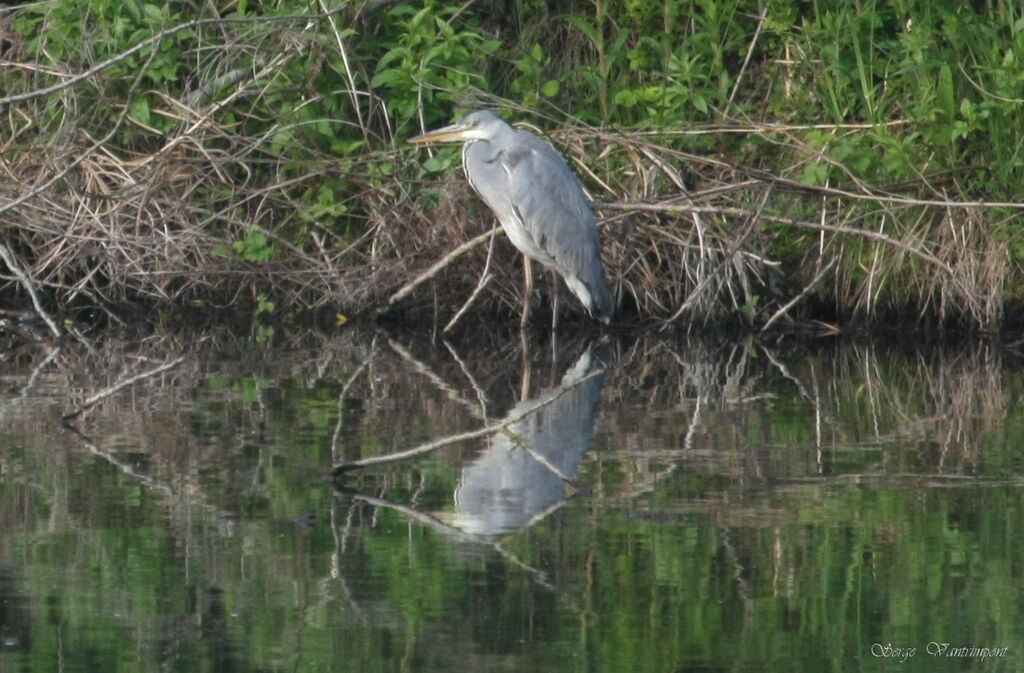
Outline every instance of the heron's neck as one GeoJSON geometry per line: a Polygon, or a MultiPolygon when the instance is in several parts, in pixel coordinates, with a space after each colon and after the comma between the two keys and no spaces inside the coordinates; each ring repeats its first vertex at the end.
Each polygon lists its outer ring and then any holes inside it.
{"type": "Polygon", "coordinates": [[[473,152],[477,154],[479,158],[489,163],[494,161],[500,156],[501,152],[496,145],[487,140],[481,139],[474,139],[464,144],[463,149],[463,162],[465,163],[468,152],[472,146],[473,152]]]}

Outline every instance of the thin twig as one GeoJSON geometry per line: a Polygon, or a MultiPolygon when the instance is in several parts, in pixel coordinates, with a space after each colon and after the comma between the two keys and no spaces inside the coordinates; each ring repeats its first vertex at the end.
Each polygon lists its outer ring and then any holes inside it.
{"type": "Polygon", "coordinates": [[[758,18],[758,22],[753,36],[748,47],[744,60],[738,73],[723,112],[723,117],[727,114],[729,109],[732,105],[744,75],[746,71],[763,28],[766,17],[762,6],[758,18]]]}
{"type": "Polygon", "coordinates": [[[476,299],[493,277],[488,271],[491,264],[493,254],[496,229],[493,229],[485,264],[476,287],[468,298],[444,328],[442,331],[445,335],[450,332],[476,299]]]}
{"type": "Polygon", "coordinates": [[[345,75],[349,85],[349,94],[351,101],[352,107],[356,114],[359,126],[364,132],[364,138],[366,133],[366,125],[364,122],[361,108],[358,97],[360,92],[358,91],[350,62],[341,33],[336,23],[333,15],[328,11],[324,0],[319,0],[318,4],[329,23],[337,43],[339,52],[344,66],[345,75]]]}
{"type": "MultiPolygon", "coordinates": [[[[666,152],[679,159],[735,172],[794,191],[821,194],[858,201],[867,201],[883,204],[953,208],[1000,208],[1024,210],[1024,202],[986,201],[957,201],[942,199],[923,199],[901,196],[879,190],[867,190],[859,193],[835,187],[806,184],[797,180],[782,177],[765,170],[732,163],[726,160],[679,151],[640,139],[646,136],[717,134],[722,133],[761,133],[785,129],[826,128],[840,128],[834,125],[816,126],[796,126],[766,124],[739,128],[725,127],[707,128],[701,131],[690,130],[645,132],[635,131],[628,134],[604,132],[598,129],[587,129],[592,134],[606,142],[640,147],[647,146],[666,152]]],[[[903,125],[910,122],[897,120],[884,125],[903,125]]],[[[871,126],[848,125],[841,128],[867,128],[871,126]]]]}
{"type": "Polygon", "coordinates": [[[36,313],[46,324],[55,340],[60,338],[61,332],[56,323],[43,306],[42,302],[34,283],[30,276],[17,264],[12,254],[4,244],[0,241],[0,257],[29,295],[36,313]]]}
{"type": "Polygon", "coordinates": [[[460,390],[431,369],[428,365],[419,360],[407,348],[388,338],[388,344],[399,356],[413,367],[417,373],[421,374],[436,387],[447,395],[450,399],[463,405],[476,416],[479,412],[475,404],[464,398],[460,390]]]}
{"type": "Polygon", "coordinates": [[[768,330],[771,325],[778,319],[784,315],[799,301],[806,296],[813,287],[835,266],[838,261],[839,257],[834,257],[830,261],[815,277],[809,284],[804,287],[802,291],[783,306],[777,310],[761,328],[762,332],[768,330]]]}
{"type": "Polygon", "coordinates": [[[930,199],[921,199],[890,194],[879,194],[871,192],[861,193],[853,192],[840,188],[817,185],[808,185],[801,182],[766,173],[755,169],[742,169],[737,167],[737,170],[742,170],[752,176],[791,189],[806,192],[819,193],[835,197],[840,197],[856,201],[867,201],[882,204],[909,206],[920,206],[950,208],[1002,208],[1020,210],[1024,210],[1024,202],[980,201],[961,201],[930,199]]]}
{"type": "Polygon", "coordinates": [[[65,423],[66,429],[76,435],[93,454],[102,458],[120,470],[126,475],[136,480],[144,486],[164,493],[174,497],[175,493],[171,486],[157,481],[154,477],[141,473],[136,466],[117,458],[114,453],[102,449],[91,439],[71,424],[65,423]]]}

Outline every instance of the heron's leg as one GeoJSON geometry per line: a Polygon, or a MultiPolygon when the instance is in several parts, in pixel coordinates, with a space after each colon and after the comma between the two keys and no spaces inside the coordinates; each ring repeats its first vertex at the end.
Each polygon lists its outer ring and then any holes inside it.
{"type": "Polygon", "coordinates": [[[552,310],[551,323],[551,330],[554,334],[557,331],[559,304],[559,279],[557,274],[553,269],[549,269],[549,275],[550,281],[552,310]]]}
{"type": "Polygon", "coordinates": [[[521,319],[521,328],[525,328],[528,322],[530,307],[530,297],[532,293],[533,278],[532,275],[532,266],[530,258],[524,255],[523,257],[524,261],[523,270],[524,268],[524,290],[523,305],[521,319]]]}
{"type": "Polygon", "coordinates": [[[521,385],[520,390],[520,401],[525,401],[528,399],[530,387],[530,359],[530,347],[528,338],[525,330],[521,330],[520,335],[522,359],[521,385]]]}

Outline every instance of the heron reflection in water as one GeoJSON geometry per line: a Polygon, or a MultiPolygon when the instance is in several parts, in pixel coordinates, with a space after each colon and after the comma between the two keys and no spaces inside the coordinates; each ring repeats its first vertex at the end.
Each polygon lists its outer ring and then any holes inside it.
{"type": "Polygon", "coordinates": [[[482,454],[463,469],[455,495],[454,511],[443,516],[448,524],[464,532],[477,535],[496,536],[529,525],[557,507],[565,500],[569,487],[591,442],[610,348],[602,346],[587,349],[564,375],[559,385],[539,396],[519,402],[507,415],[511,419],[542,403],[544,405],[509,427],[510,433],[493,435],[482,454]]]}
{"type": "MultiPolygon", "coordinates": [[[[462,162],[468,182],[495,214],[509,239],[524,256],[525,287],[522,324],[526,324],[532,287],[531,259],[561,275],[566,284],[594,319],[607,324],[613,316],[614,305],[601,258],[601,246],[592,210],[581,185],[564,160],[547,142],[530,133],[515,129],[491,111],[481,110],[470,113],[457,123],[410,139],[411,143],[448,142],[463,143],[462,162]]],[[[557,287],[553,284],[552,329],[557,326],[557,287]]]]}

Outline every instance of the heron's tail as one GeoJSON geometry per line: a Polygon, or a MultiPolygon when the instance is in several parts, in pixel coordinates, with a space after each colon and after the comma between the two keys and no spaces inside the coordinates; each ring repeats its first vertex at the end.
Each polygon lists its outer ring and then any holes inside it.
{"type": "Polygon", "coordinates": [[[587,307],[592,317],[605,325],[609,324],[614,314],[614,302],[606,281],[602,274],[600,278],[589,288],[591,291],[591,302],[587,307]]]}
{"type": "Polygon", "coordinates": [[[593,319],[604,324],[609,324],[614,314],[614,303],[599,256],[595,257],[590,263],[580,265],[583,273],[567,272],[563,268],[559,270],[569,288],[578,298],[593,319]]]}
{"type": "Polygon", "coordinates": [[[588,277],[575,277],[565,276],[567,283],[583,304],[593,319],[605,324],[609,324],[614,314],[614,302],[602,267],[598,261],[598,265],[591,267],[592,271],[588,277]]]}

